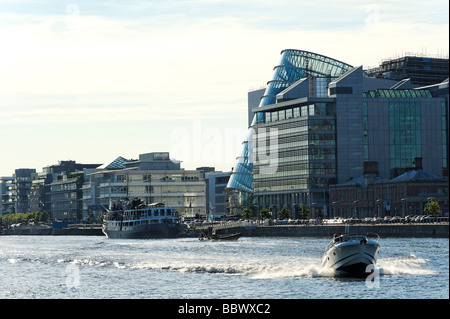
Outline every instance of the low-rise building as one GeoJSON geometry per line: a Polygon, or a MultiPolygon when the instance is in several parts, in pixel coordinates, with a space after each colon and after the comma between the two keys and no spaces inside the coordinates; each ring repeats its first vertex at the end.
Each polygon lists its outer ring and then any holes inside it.
{"type": "Polygon", "coordinates": [[[415,167],[408,170],[404,173],[392,179],[382,179],[378,174],[378,162],[364,162],[364,171],[363,175],[341,184],[331,185],[329,191],[330,200],[329,204],[330,210],[328,217],[342,217],[346,218],[353,217],[357,218],[395,216],[420,215],[424,214],[425,205],[429,202],[431,198],[435,198],[440,205],[442,214],[448,211],[448,179],[436,175],[423,170],[420,157],[415,159],[415,167]]]}
{"type": "Polygon", "coordinates": [[[171,160],[168,152],[159,152],[156,153],[139,154],[139,160],[130,160],[120,157],[108,163],[97,168],[98,170],[88,175],[86,182],[83,186],[83,213],[94,218],[100,215],[114,203],[118,203],[120,200],[138,198],[147,203],[161,202],[168,206],[172,207],[179,212],[180,216],[193,217],[206,215],[206,197],[205,182],[202,176],[202,171],[181,169],[179,161],[171,160]]]}
{"type": "Polygon", "coordinates": [[[227,195],[225,191],[231,172],[217,172],[209,172],[205,174],[205,178],[207,190],[207,210],[213,218],[222,218],[230,213],[228,208],[226,204],[227,202],[227,195]]]}

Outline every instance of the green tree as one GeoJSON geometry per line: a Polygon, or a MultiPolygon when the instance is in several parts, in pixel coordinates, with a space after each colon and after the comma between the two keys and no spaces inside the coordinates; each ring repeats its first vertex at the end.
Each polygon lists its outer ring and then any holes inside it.
{"type": "Polygon", "coordinates": [[[269,210],[270,209],[264,208],[262,209],[261,209],[260,213],[260,217],[263,219],[270,219],[272,217],[269,210]]]}
{"type": "Polygon", "coordinates": [[[251,218],[253,214],[253,212],[251,208],[247,207],[243,210],[243,211],[242,215],[241,215],[243,219],[247,219],[246,220],[251,218]]]}
{"type": "Polygon", "coordinates": [[[304,205],[306,204],[301,204],[300,207],[300,215],[302,219],[307,219],[309,212],[308,206],[304,205]]]}
{"type": "Polygon", "coordinates": [[[426,214],[435,215],[439,215],[441,210],[439,205],[436,201],[434,197],[430,199],[430,200],[426,205],[424,211],[426,214]]]}
{"type": "Polygon", "coordinates": [[[289,219],[290,217],[290,212],[292,212],[288,209],[287,208],[285,204],[282,209],[278,212],[278,218],[283,220],[284,219],[289,219]]]}
{"type": "Polygon", "coordinates": [[[49,213],[47,211],[43,211],[41,212],[40,213],[39,220],[40,222],[44,222],[44,223],[48,221],[49,221],[50,217],[49,213]]]}

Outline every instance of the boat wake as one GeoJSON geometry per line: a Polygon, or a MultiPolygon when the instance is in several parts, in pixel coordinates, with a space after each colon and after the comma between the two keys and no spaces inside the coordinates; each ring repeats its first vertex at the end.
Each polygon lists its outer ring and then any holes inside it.
{"type": "Polygon", "coordinates": [[[308,278],[333,276],[333,271],[321,267],[319,259],[308,259],[308,263],[301,266],[297,263],[291,262],[287,262],[276,264],[259,262],[247,263],[224,263],[220,264],[196,263],[191,264],[183,262],[167,265],[158,265],[147,263],[142,263],[131,266],[134,268],[143,269],[165,270],[176,271],[186,273],[208,273],[215,274],[238,275],[247,276],[253,279],[272,279],[287,278],[306,277],[308,278]]]}
{"type": "Polygon", "coordinates": [[[257,272],[249,277],[256,279],[270,279],[293,278],[309,278],[326,277],[330,277],[334,276],[334,271],[330,269],[322,267],[319,262],[317,265],[307,265],[303,267],[294,268],[286,267],[276,267],[262,271],[257,272]]]}
{"type": "MultiPolygon", "coordinates": [[[[128,260],[118,260],[114,258],[79,258],[72,258],[66,256],[55,259],[38,258],[40,259],[21,258],[16,256],[15,258],[8,258],[8,263],[13,264],[26,262],[41,263],[73,264],[82,267],[111,267],[117,269],[153,270],[158,271],[174,271],[184,273],[203,273],[247,276],[253,279],[309,278],[328,277],[333,277],[337,274],[331,269],[322,267],[320,258],[311,258],[305,257],[294,259],[286,259],[276,262],[272,260],[260,261],[250,260],[247,262],[243,262],[237,259],[227,260],[187,260],[183,259],[171,260],[136,260],[132,261],[128,260]]],[[[379,269],[379,274],[388,276],[407,275],[423,275],[436,274],[437,272],[427,267],[429,260],[411,254],[408,256],[395,256],[379,259],[375,268],[379,269]]]]}
{"type": "Polygon", "coordinates": [[[427,266],[429,259],[421,258],[411,253],[408,257],[391,257],[379,259],[376,267],[380,269],[380,275],[423,275],[436,274],[436,271],[428,268],[427,266]]]}

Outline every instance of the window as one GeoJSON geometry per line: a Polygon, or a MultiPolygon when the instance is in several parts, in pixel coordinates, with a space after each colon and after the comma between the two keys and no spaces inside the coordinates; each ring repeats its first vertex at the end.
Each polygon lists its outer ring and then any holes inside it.
{"type": "Polygon", "coordinates": [[[293,117],[292,112],[294,110],[290,109],[287,109],[286,112],[286,119],[289,119],[293,117]]]}
{"type": "Polygon", "coordinates": [[[302,117],[306,117],[308,114],[308,106],[302,106],[301,109],[301,115],[302,117]]]}
{"type": "Polygon", "coordinates": [[[352,94],[352,87],[333,87],[335,88],[330,88],[330,95],[343,94],[352,94]]]}
{"type": "Polygon", "coordinates": [[[271,115],[272,121],[278,121],[278,112],[276,111],[271,113],[272,117],[271,115]]]}

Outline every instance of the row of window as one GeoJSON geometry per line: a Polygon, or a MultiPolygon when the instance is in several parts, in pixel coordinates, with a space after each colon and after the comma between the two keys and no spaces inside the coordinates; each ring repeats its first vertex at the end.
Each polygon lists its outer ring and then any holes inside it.
{"type": "Polygon", "coordinates": [[[294,118],[318,116],[334,116],[336,113],[336,108],[335,103],[313,103],[315,104],[304,105],[286,109],[269,112],[265,112],[265,123],[280,121],[294,118]]]}
{"type": "Polygon", "coordinates": [[[172,181],[198,181],[200,176],[193,176],[177,174],[166,175],[156,174],[152,177],[152,175],[148,174],[130,174],[122,175],[122,174],[115,177],[116,182],[151,182],[152,180],[156,181],[165,181],[163,182],[172,181]]]}
{"type": "MultiPolygon", "coordinates": [[[[205,187],[202,185],[176,186],[169,186],[171,187],[163,186],[131,186],[129,187],[125,186],[121,186],[103,187],[99,188],[99,196],[108,196],[111,194],[125,194],[128,192],[130,193],[129,197],[139,194],[158,194],[181,193],[186,194],[190,193],[194,193],[198,194],[205,193],[205,187]]],[[[90,194],[87,190],[85,193],[90,194]]]]}
{"type": "Polygon", "coordinates": [[[377,199],[392,200],[400,200],[403,196],[405,190],[401,187],[400,188],[394,187],[375,187],[374,189],[368,188],[349,189],[341,190],[330,191],[330,200],[335,201],[349,202],[353,201],[362,200],[373,200],[377,199]]]}
{"type": "Polygon", "coordinates": [[[376,90],[373,90],[363,93],[363,97],[368,98],[432,98],[431,92],[427,89],[416,90],[412,89],[398,90],[400,89],[380,89],[376,90]]]}
{"type": "Polygon", "coordinates": [[[294,180],[288,179],[289,180],[267,181],[256,181],[255,179],[254,185],[255,191],[289,191],[303,189],[307,189],[307,178],[299,178],[294,180]]]}
{"type": "Polygon", "coordinates": [[[259,170],[255,169],[254,176],[254,181],[260,181],[267,177],[271,179],[276,178],[281,178],[290,177],[295,179],[301,176],[328,175],[336,175],[336,169],[330,168],[311,168],[309,169],[294,169],[286,171],[277,168],[276,172],[269,174],[259,174],[259,170]]]}

